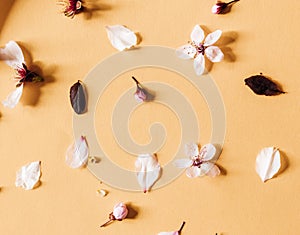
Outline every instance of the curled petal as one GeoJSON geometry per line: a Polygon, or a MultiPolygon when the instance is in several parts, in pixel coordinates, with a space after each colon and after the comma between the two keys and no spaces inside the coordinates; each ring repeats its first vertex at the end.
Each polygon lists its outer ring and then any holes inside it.
{"type": "Polygon", "coordinates": [[[178,159],[174,161],[174,165],[178,168],[187,168],[191,166],[192,166],[193,162],[192,160],[188,159],[178,159]]]}
{"type": "Polygon", "coordinates": [[[197,75],[199,76],[203,74],[205,69],[205,60],[203,55],[201,54],[199,54],[194,60],[194,69],[197,75]]]}
{"type": "Polygon", "coordinates": [[[197,144],[195,143],[189,143],[185,144],[185,152],[186,156],[190,157],[191,158],[199,155],[199,148],[197,144]]]}
{"type": "Polygon", "coordinates": [[[220,172],[221,174],[219,167],[214,164],[210,162],[206,162],[201,165],[201,171],[208,176],[212,177],[216,177],[216,176],[220,175],[220,172]]]}
{"type": "Polygon", "coordinates": [[[189,178],[193,178],[201,176],[201,171],[199,167],[193,166],[191,167],[186,170],[186,174],[189,178]]]}
{"type": "Polygon", "coordinates": [[[201,149],[199,154],[201,158],[202,161],[207,161],[211,160],[214,156],[216,152],[216,148],[213,146],[215,145],[213,145],[209,143],[209,144],[204,145],[201,149]]]}
{"type": "Polygon", "coordinates": [[[81,136],[71,145],[68,148],[66,154],[66,163],[69,167],[74,168],[79,168],[86,165],[86,164],[88,160],[88,154],[89,154],[87,142],[85,137],[81,136]]]}
{"type": "Polygon", "coordinates": [[[195,25],[192,32],[191,33],[190,37],[193,43],[194,42],[198,47],[199,45],[203,40],[204,38],[204,32],[200,26],[199,25],[195,25]]]}
{"type": "Polygon", "coordinates": [[[139,155],[135,163],[135,167],[137,172],[137,179],[144,192],[146,192],[150,190],[150,189],[160,176],[161,170],[160,164],[159,164],[155,155],[147,154],[143,154],[139,155]]]}
{"type": "Polygon", "coordinates": [[[23,83],[12,92],[8,95],[6,99],[2,101],[2,104],[6,107],[10,108],[14,108],[18,103],[22,95],[23,89],[23,83]]]}
{"type": "Polygon", "coordinates": [[[224,55],[220,49],[219,47],[215,46],[209,46],[207,49],[206,47],[205,54],[210,61],[215,62],[219,62],[223,60],[224,56],[224,55]]]}
{"type": "Polygon", "coordinates": [[[279,170],[281,166],[281,158],[279,150],[273,147],[268,147],[261,150],[256,159],[256,171],[264,183],[267,180],[272,178],[279,170]]]}
{"type": "Polygon", "coordinates": [[[204,46],[209,46],[213,44],[221,37],[222,33],[222,31],[221,30],[217,30],[207,35],[207,37],[206,37],[204,42],[204,46]]]}
{"type": "Polygon", "coordinates": [[[27,190],[33,189],[34,187],[38,185],[41,174],[40,171],[40,161],[37,161],[33,162],[21,167],[21,169],[17,172],[16,179],[15,183],[16,187],[21,187],[27,190]]]}
{"type": "Polygon", "coordinates": [[[2,50],[2,47],[0,50],[0,60],[4,60],[8,66],[15,68],[22,67],[23,67],[22,64],[25,63],[24,58],[23,52],[22,51],[18,44],[14,41],[9,41],[2,50]]]}
{"type": "Polygon", "coordinates": [[[126,49],[129,49],[137,44],[137,37],[135,33],[129,29],[121,25],[115,25],[113,26],[106,26],[106,29],[108,37],[113,47],[115,47],[117,50],[122,51],[126,49]]]}
{"type": "Polygon", "coordinates": [[[184,59],[191,59],[195,57],[196,53],[196,48],[193,46],[189,44],[186,44],[176,49],[176,54],[179,58],[184,59]]]}

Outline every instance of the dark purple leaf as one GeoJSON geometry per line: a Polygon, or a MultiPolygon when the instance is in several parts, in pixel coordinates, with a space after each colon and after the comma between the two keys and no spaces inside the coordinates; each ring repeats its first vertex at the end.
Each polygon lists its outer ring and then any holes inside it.
{"type": "Polygon", "coordinates": [[[262,95],[271,96],[278,95],[284,93],[275,82],[272,81],[261,74],[259,75],[255,75],[248,78],[244,80],[246,85],[250,87],[250,88],[255,94],[262,95]]]}
{"type": "Polygon", "coordinates": [[[82,114],[86,112],[87,110],[87,98],[84,86],[82,82],[78,80],[70,89],[70,100],[73,110],[78,114],[82,114]]]}

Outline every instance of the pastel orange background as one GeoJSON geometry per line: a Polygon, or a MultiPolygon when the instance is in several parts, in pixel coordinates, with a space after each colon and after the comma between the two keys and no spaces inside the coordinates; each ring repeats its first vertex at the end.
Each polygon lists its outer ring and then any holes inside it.
{"type": "MultiPolygon", "coordinates": [[[[299,70],[300,52],[299,48],[300,34],[298,23],[300,19],[300,2],[295,0],[280,2],[265,0],[240,1],[233,6],[231,12],[225,15],[213,15],[210,10],[215,1],[147,0],[86,0],[86,4],[94,9],[91,14],[81,14],[70,20],[61,14],[55,0],[0,0],[0,47],[10,40],[15,40],[30,53],[31,60],[47,81],[43,84],[27,84],[22,99],[15,109],[11,110],[1,106],[0,130],[0,235],[70,234],[74,235],[91,234],[112,234],[145,235],[175,230],[186,220],[186,225],[182,234],[225,235],[276,235],[299,234],[300,207],[299,203],[300,183],[300,152],[299,148],[300,132],[299,118],[300,114],[300,88],[299,70]],[[83,79],[97,63],[116,52],[107,39],[104,25],[124,24],[143,35],[141,45],[160,45],[175,48],[189,40],[190,33],[195,24],[199,24],[209,31],[220,29],[232,40],[223,40],[223,49],[226,53],[225,60],[213,66],[210,75],[217,85],[223,97],[226,110],[226,137],[222,154],[217,162],[227,173],[214,179],[209,178],[189,179],[184,174],[167,186],[146,194],[121,191],[100,183],[87,169],[75,170],[68,168],[64,161],[66,149],[73,140],[72,118],[73,112],[69,103],[68,93],[71,85],[79,79],[83,79]],[[288,160],[288,167],[277,177],[265,183],[261,182],[254,169],[256,155],[260,149],[268,146],[278,146],[288,160]],[[274,97],[255,96],[244,84],[244,78],[260,72],[271,77],[282,85],[287,94],[274,97]],[[36,159],[42,162],[42,185],[31,192],[14,186],[15,172],[23,165],[36,159]],[[114,204],[120,201],[129,203],[138,214],[133,218],[114,223],[105,228],[98,228],[105,221],[114,204]],[[109,195],[103,198],[96,194],[96,190],[101,188],[108,189],[109,195]]],[[[0,62],[0,99],[3,100],[14,87],[12,80],[13,72],[5,63],[0,62]]],[[[201,118],[202,131],[199,143],[204,144],[210,141],[210,124],[207,106],[191,100],[201,118]]],[[[140,69],[136,74],[142,81],[157,80],[164,81],[163,72],[154,69],[144,72],[140,69]]],[[[169,141],[164,153],[171,152],[178,146],[178,138],[173,137],[174,141],[169,141]]],[[[103,115],[115,101],[104,97],[103,115]]],[[[161,110],[160,122],[171,120],[177,126],[175,118],[168,119],[161,110]]],[[[183,83],[181,89],[189,97],[189,87],[183,83]]],[[[133,133],[133,137],[148,141],[141,133],[133,133]]],[[[142,119],[135,117],[136,125],[144,125],[142,119]]],[[[171,135],[178,135],[176,131],[170,130],[171,135]]],[[[103,126],[103,134],[110,128],[103,126]]],[[[161,162],[169,160],[166,156],[161,162]]],[[[151,112],[146,110],[146,116],[151,112]]]]}

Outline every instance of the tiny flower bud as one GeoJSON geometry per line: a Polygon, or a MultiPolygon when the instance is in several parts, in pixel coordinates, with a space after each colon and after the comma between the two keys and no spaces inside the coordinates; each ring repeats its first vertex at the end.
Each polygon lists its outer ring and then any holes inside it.
{"type": "Polygon", "coordinates": [[[115,219],[120,220],[121,220],[125,219],[128,213],[128,210],[125,204],[123,203],[118,203],[118,204],[114,206],[113,214],[115,218],[115,219]]]}
{"type": "Polygon", "coordinates": [[[136,82],[137,88],[135,93],[134,94],[135,99],[139,102],[143,102],[147,101],[148,97],[147,96],[147,92],[133,76],[132,79],[136,82]]]}
{"type": "Polygon", "coordinates": [[[231,4],[240,0],[234,0],[232,1],[231,1],[227,3],[221,1],[217,1],[217,3],[213,6],[211,10],[213,14],[223,14],[228,10],[227,7],[231,4]]]}

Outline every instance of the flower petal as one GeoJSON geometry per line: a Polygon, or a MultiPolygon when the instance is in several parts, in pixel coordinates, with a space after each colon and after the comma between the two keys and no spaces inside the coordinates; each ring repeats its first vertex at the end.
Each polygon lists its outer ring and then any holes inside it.
{"type": "Polygon", "coordinates": [[[199,155],[199,146],[195,143],[188,143],[186,144],[185,145],[185,152],[186,156],[187,156],[191,158],[199,155]]]}
{"type": "Polygon", "coordinates": [[[214,177],[215,177],[221,174],[220,170],[217,165],[214,164],[210,162],[206,162],[201,165],[201,169],[207,176],[214,177]]]}
{"type": "Polygon", "coordinates": [[[139,155],[135,163],[135,167],[137,172],[137,179],[144,192],[146,192],[150,190],[150,189],[160,176],[161,170],[160,164],[159,164],[155,155],[147,154],[143,154],[139,155]]]}
{"type": "Polygon", "coordinates": [[[21,67],[22,67],[22,64],[25,63],[23,54],[21,49],[18,44],[14,41],[10,41],[4,46],[6,47],[2,49],[1,47],[0,52],[0,60],[4,60],[9,66],[14,68],[21,67]]]}
{"type": "Polygon", "coordinates": [[[196,48],[193,46],[189,44],[186,44],[176,49],[176,54],[179,58],[184,59],[190,59],[195,57],[196,53],[196,48]]]}
{"type": "Polygon", "coordinates": [[[207,35],[207,37],[206,37],[204,42],[204,46],[209,46],[213,44],[221,37],[222,33],[222,31],[221,30],[217,30],[207,35]]]}
{"type": "Polygon", "coordinates": [[[205,69],[205,60],[203,55],[201,54],[199,54],[194,60],[194,69],[197,75],[199,76],[203,74],[205,69]]]}
{"type": "Polygon", "coordinates": [[[23,83],[12,92],[8,95],[6,99],[2,101],[2,104],[6,107],[10,108],[14,108],[18,103],[22,95],[23,89],[23,83]]]}
{"type": "Polygon", "coordinates": [[[40,169],[40,161],[34,161],[36,162],[32,162],[26,165],[21,167],[21,169],[17,172],[16,179],[15,183],[16,187],[21,187],[27,190],[33,189],[34,187],[38,185],[41,174],[40,169]]]}
{"type": "Polygon", "coordinates": [[[79,168],[86,165],[88,158],[89,152],[87,142],[85,137],[81,136],[71,145],[68,148],[66,154],[66,163],[69,167],[74,168],[79,168]]]}
{"type": "Polygon", "coordinates": [[[280,153],[278,149],[273,147],[266,147],[268,148],[263,148],[258,155],[256,159],[256,171],[264,183],[267,180],[272,178],[279,170],[281,166],[281,162],[280,157],[281,159],[280,153]]]}
{"type": "Polygon", "coordinates": [[[175,167],[180,168],[186,168],[190,167],[193,163],[193,161],[189,159],[178,159],[173,162],[175,166],[175,167]]]}
{"type": "Polygon", "coordinates": [[[193,178],[201,176],[201,171],[199,167],[191,166],[193,167],[191,167],[186,170],[186,174],[189,178],[193,178]]]}
{"type": "Polygon", "coordinates": [[[219,62],[223,60],[224,56],[224,55],[220,49],[219,47],[215,46],[209,46],[207,49],[206,47],[205,54],[210,61],[215,62],[219,62]]]}
{"type": "Polygon", "coordinates": [[[215,145],[213,145],[209,143],[209,144],[204,145],[201,149],[199,154],[201,158],[202,161],[207,161],[211,160],[214,156],[216,152],[216,148],[213,146],[215,145]]]}
{"type": "Polygon", "coordinates": [[[137,37],[135,33],[127,28],[121,25],[116,25],[112,26],[106,26],[106,29],[108,37],[113,47],[115,47],[117,50],[122,51],[126,49],[128,49],[136,45],[137,43],[137,37]]]}
{"type": "Polygon", "coordinates": [[[204,38],[204,32],[200,26],[199,25],[195,25],[191,34],[190,37],[193,43],[194,42],[198,47],[199,45],[203,40],[204,38]]]}

